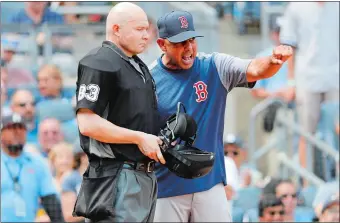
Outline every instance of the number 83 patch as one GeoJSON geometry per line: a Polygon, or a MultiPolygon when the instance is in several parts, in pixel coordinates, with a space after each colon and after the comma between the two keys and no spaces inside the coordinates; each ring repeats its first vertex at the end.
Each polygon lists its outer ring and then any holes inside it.
{"type": "Polygon", "coordinates": [[[97,101],[99,95],[100,89],[101,88],[97,85],[95,84],[91,84],[87,85],[83,84],[79,86],[78,101],[80,101],[85,98],[89,101],[93,102],[97,101]]]}

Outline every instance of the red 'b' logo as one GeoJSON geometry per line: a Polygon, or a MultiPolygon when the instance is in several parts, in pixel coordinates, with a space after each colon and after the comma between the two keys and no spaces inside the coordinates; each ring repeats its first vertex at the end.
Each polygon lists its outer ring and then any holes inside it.
{"type": "Polygon", "coordinates": [[[177,19],[179,19],[181,23],[181,28],[186,28],[184,29],[188,28],[188,22],[185,16],[181,16],[177,19]]]}
{"type": "Polygon", "coordinates": [[[203,81],[200,81],[196,82],[193,86],[195,89],[196,93],[198,97],[196,100],[196,102],[201,102],[206,100],[208,95],[207,86],[203,81]]]}

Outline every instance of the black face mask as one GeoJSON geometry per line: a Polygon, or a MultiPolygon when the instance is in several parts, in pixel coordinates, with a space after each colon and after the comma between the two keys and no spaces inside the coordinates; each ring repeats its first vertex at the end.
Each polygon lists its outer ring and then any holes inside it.
{"type": "Polygon", "coordinates": [[[22,144],[15,144],[13,145],[8,145],[7,147],[9,152],[12,153],[21,153],[23,150],[24,145],[22,144]]]}

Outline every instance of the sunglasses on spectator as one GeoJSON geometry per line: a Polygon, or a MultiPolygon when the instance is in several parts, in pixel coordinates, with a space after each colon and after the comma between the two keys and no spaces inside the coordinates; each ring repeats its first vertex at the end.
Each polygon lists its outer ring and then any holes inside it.
{"type": "Polygon", "coordinates": [[[235,155],[233,156],[238,156],[239,154],[239,152],[238,151],[234,151],[230,152],[226,151],[225,154],[226,155],[228,155],[228,153],[231,154],[235,155]]]}
{"type": "Polygon", "coordinates": [[[283,199],[287,198],[289,196],[293,198],[297,198],[297,194],[295,193],[293,194],[284,194],[279,198],[283,199]]]}
{"type": "Polygon", "coordinates": [[[27,102],[25,103],[18,103],[17,105],[21,107],[26,107],[28,105],[35,106],[36,104],[36,102],[27,102]]]}
{"type": "Polygon", "coordinates": [[[271,216],[275,216],[277,214],[281,216],[285,214],[285,211],[283,210],[279,211],[270,211],[268,212],[271,216]]]}

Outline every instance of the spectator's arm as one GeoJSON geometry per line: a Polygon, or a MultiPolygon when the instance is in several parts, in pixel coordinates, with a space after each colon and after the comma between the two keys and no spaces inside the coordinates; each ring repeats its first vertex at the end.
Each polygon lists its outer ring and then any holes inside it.
{"type": "Polygon", "coordinates": [[[66,222],[79,222],[84,219],[82,218],[84,217],[73,217],[73,215],[72,215],[74,207],[77,197],[75,193],[71,191],[66,191],[68,192],[62,192],[61,199],[63,214],[66,222]]]}
{"type": "Polygon", "coordinates": [[[81,180],[71,173],[69,175],[65,176],[61,186],[61,199],[63,214],[66,222],[79,222],[84,219],[81,217],[73,217],[72,213],[73,213],[74,206],[76,202],[77,196],[77,187],[76,189],[78,182],[80,185],[81,181],[81,180]]]}
{"type": "Polygon", "coordinates": [[[267,98],[270,96],[271,96],[271,94],[263,88],[256,88],[258,89],[253,89],[252,88],[251,93],[253,96],[254,97],[262,99],[267,98]]]}
{"type": "Polygon", "coordinates": [[[52,222],[64,222],[63,214],[62,213],[61,204],[59,198],[57,197],[57,193],[56,189],[50,169],[47,162],[46,162],[41,158],[36,156],[37,162],[39,162],[39,194],[42,201],[42,204],[44,208],[52,222]]]}
{"type": "Polygon", "coordinates": [[[41,197],[42,203],[43,206],[48,215],[51,220],[51,222],[65,222],[62,211],[60,200],[58,199],[56,194],[51,194],[53,195],[49,195],[41,197]]]}

